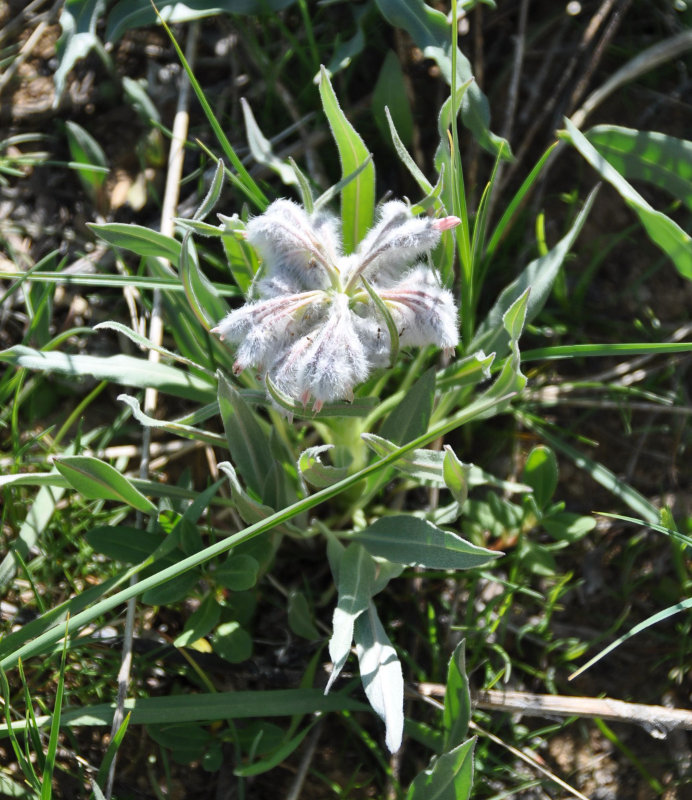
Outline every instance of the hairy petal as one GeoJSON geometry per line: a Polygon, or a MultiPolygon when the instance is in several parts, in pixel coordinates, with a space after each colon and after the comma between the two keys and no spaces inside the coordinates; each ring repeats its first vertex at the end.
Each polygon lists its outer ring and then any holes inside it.
{"type": "Polygon", "coordinates": [[[424,265],[419,265],[410,271],[395,285],[387,289],[379,291],[380,297],[386,302],[399,329],[401,346],[424,346],[432,344],[442,348],[455,348],[459,341],[457,309],[451,292],[440,286],[436,275],[424,265]]]}
{"type": "Polygon", "coordinates": [[[336,270],[335,262],[339,247],[336,223],[326,215],[318,215],[312,220],[301,206],[289,200],[277,200],[269,206],[263,214],[250,220],[246,228],[247,240],[259,253],[264,263],[265,273],[268,278],[279,276],[304,289],[326,288],[333,283],[332,276],[336,270]]]}
{"type": "Polygon", "coordinates": [[[320,291],[314,291],[273,297],[269,299],[246,305],[229,313],[213,330],[222,339],[239,344],[234,371],[239,372],[250,365],[262,372],[267,363],[275,361],[278,352],[285,352],[297,336],[301,336],[312,326],[318,324],[323,314],[327,295],[320,291]]]}
{"type": "Polygon", "coordinates": [[[391,201],[382,206],[378,222],[363,240],[357,252],[357,258],[349,263],[348,270],[349,287],[354,285],[356,279],[361,275],[385,285],[397,279],[401,274],[418,256],[433,249],[439,241],[442,231],[452,229],[460,221],[455,217],[447,217],[439,221],[429,217],[414,217],[408,207],[400,201],[391,201]]]}
{"type": "Polygon", "coordinates": [[[270,375],[279,388],[297,398],[302,398],[306,402],[311,397],[315,397],[315,409],[319,410],[323,403],[352,397],[354,387],[366,379],[370,371],[370,365],[363,343],[359,337],[353,312],[349,308],[349,297],[340,293],[332,296],[332,302],[321,324],[296,341],[288,353],[270,369],[270,375]]]}

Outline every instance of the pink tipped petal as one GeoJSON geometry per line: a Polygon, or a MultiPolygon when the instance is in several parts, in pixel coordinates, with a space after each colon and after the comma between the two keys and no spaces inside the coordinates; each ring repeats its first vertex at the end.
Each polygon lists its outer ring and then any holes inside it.
{"type": "Polygon", "coordinates": [[[461,219],[455,216],[447,216],[447,217],[435,220],[432,224],[433,228],[441,232],[452,229],[461,223],[461,219]]]}
{"type": "Polygon", "coordinates": [[[318,413],[320,412],[323,406],[323,401],[321,400],[315,400],[315,401],[312,408],[313,412],[318,413]]]}

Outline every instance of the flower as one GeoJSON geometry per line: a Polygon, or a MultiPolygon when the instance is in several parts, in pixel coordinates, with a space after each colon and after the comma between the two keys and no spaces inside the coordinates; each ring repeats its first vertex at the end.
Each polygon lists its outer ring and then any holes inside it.
{"type": "Polygon", "coordinates": [[[273,202],[263,214],[250,220],[246,229],[247,241],[256,248],[262,260],[261,277],[255,285],[257,298],[231,312],[212,331],[236,346],[235,375],[252,366],[261,378],[268,376],[279,391],[306,404],[314,398],[313,411],[319,411],[325,403],[343,399],[352,400],[354,387],[366,380],[374,368],[386,366],[398,345],[424,346],[433,344],[451,351],[458,343],[457,309],[451,293],[441,285],[438,274],[418,257],[434,248],[443,233],[461,222],[453,215],[440,219],[413,216],[407,205],[397,200],[382,205],[377,223],[367,234],[353,255],[342,254],[338,220],[324,212],[309,215],[300,205],[284,199],[273,202]]]}

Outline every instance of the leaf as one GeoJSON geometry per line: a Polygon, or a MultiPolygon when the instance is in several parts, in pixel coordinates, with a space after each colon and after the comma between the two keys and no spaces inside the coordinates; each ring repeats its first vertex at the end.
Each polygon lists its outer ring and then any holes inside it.
{"type": "Polygon", "coordinates": [[[77,62],[87,56],[92,49],[96,51],[106,65],[110,65],[110,60],[101,42],[96,34],[96,25],[105,8],[106,0],[66,0],[60,14],[59,22],[62,32],[57,45],[58,66],[54,75],[55,94],[54,107],[58,105],[64,91],[67,76],[77,62]]]}
{"type": "Polygon", "coordinates": [[[299,181],[293,168],[289,163],[280,159],[273,151],[270,141],[264,136],[257,123],[247,100],[243,97],[241,103],[249,148],[254,159],[257,163],[265,166],[277,173],[285,185],[297,185],[299,181]]]}
{"type": "Polygon", "coordinates": [[[198,256],[191,235],[187,232],[183,239],[180,257],[180,276],[184,286],[187,299],[196,318],[206,330],[209,330],[228,314],[229,307],[200,269],[198,256]]]}
{"type": "Polygon", "coordinates": [[[625,641],[652,626],[684,610],[692,608],[692,598],[688,598],[652,615],[642,622],[635,625],[631,629],[598,653],[585,664],[569,676],[569,680],[572,680],[584,672],[619,646],[625,641]]]}
{"type": "Polygon", "coordinates": [[[114,560],[129,564],[139,564],[153,554],[167,537],[163,534],[123,525],[115,526],[98,526],[90,530],[85,537],[88,544],[96,551],[114,560]]]}
{"type": "Polygon", "coordinates": [[[223,189],[224,171],[224,164],[222,160],[218,158],[216,170],[209,189],[193,216],[193,220],[200,221],[204,220],[213,210],[217,203],[223,189]]]}
{"type": "MultiPolygon", "coordinates": [[[[223,14],[261,15],[280,11],[293,4],[296,0],[218,0],[210,2],[205,0],[157,0],[156,5],[162,19],[171,24],[181,23],[223,14]]],[[[107,19],[106,41],[115,42],[125,33],[133,28],[152,25],[158,20],[150,0],[120,0],[112,9],[107,19]]]]}
{"type": "Polygon", "coordinates": [[[154,230],[139,225],[124,223],[88,223],[88,227],[102,239],[110,244],[130,251],[141,256],[150,256],[166,259],[176,266],[180,260],[181,245],[178,240],[154,230]]]}
{"type": "Polygon", "coordinates": [[[215,398],[215,390],[211,383],[169,365],[123,355],[110,356],[105,358],[78,354],[74,355],[57,351],[41,351],[21,345],[16,346],[0,352],[0,361],[19,367],[48,372],[55,372],[75,377],[91,376],[96,378],[139,388],[155,388],[163,393],[201,402],[208,402],[215,398]]]}
{"type": "Polygon", "coordinates": [[[391,126],[395,128],[403,144],[407,147],[412,143],[414,123],[403,73],[398,57],[394,51],[388,50],[378,76],[371,100],[371,109],[382,138],[386,140],[391,126]]]}
{"type": "Polygon", "coordinates": [[[377,519],[373,524],[361,531],[354,533],[351,538],[364,546],[372,556],[388,559],[393,562],[432,569],[452,570],[474,568],[485,564],[503,554],[476,546],[449,531],[445,531],[426,521],[410,515],[394,515],[377,519]]]}
{"type": "Polygon", "coordinates": [[[628,180],[640,180],[645,181],[671,194],[683,203],[692,211],[692,142],[652,131],[644,131],[611,125],[599,125],[585,133],[585,137],[607,160],[614,168],[628,180]]]}
{"type": "Polygon", "coordinates": [[[156,506],[132,485],[129,480],[113,467],[100,459],[89,456],[64,456],[55,459],[54,463],[59,472],[69,481],[70,485],[88,499],[101,499],[112,500],[125,503],[144,513],[156,513],[156,506]]]}
{"type": "Polygon", "coordinates": [[[470,797],[473,784],[473,751],[476,739],[474,738],[459,745],[452,750],[432,760],[430,767],[417,775],[412,783],[406,796],[406,800],[466,800],[470,797]]]}
{"type": "MultiPolygon", "coordinates": [[[[341,211],[344,249],[347,254],[353,252],[372,224],[374,212],[375,196],[375,170],[371,161],[364,170],[343,189],[341,211]]],[[[369,154],[363,142],[342,111],[332,87],[326,70],[322,67],[319,87],[324,111],[327,118],[338,149],[342,168],[342,178],[353,172],[368,158],[369,154]]]]}
{"type": "MultiPolygon", "coordinates": [[[[415,449],[403,455],[394,465],[396,469],[421,481],[428,481],[443,485],[447,484],[444,469],[447,445],[444,452],[428,449],[415,449]]],[[[496,487],[507,493],[525,492],[530,491],[530,487],[525,484],[501,480],[472,464],[466,464],[459,462],[467,473],[466,478],[470,488],[488,484],[496,487]]],[[[372,450],[380,457],[388,455],[397,450],[397,445],[382,437],[364,432],[361,437],[372,450]]]]}
{"type": "Polygon", "coordinates": [[[376,574],[376,564],[364,548],[357,544],[352,544],[340,553],[336,582],[338,593],[338,602],[333,614],[333,631],[329,644],[329,651],[333,664],[332,672],[325,689],[325,695],[329,691],[344,665],[350,652],[356,619],[367,609],[373,593],[373,586],[376,574]]]}
{"type": "Polygon", "coordinates": [[[334,445],[327,444],[308,448],[301,453],[298,462],[298,469],[303,478],[312,485],[319,488],[332,485],[348,475],[348,466],[333,466],[322,462],[320,454],[336,449],[334,445]]]}
{"type": "Polygon", "coordinates": [[[443,725],[445,733],[443,751],[449,751],[461,744],[468,733],[468,729],[471,718],[471,701],[465,663],[465,640],[462,640],[456,647],[449,662],[447,676],[443,714],[443,725]]]}
{"type": "Polygon", "coordinates": [[[262,774],[274,768],[285,761],[297,748],[317,722],[317,719],[296,735],[290,737],[278,747],[267,757],[246,766],[236,767],[233,772],[234,776],[247,777],[262,774]]]}
{"type": "Polygon", "coordinates": [[[322,636],[315,626],[314,617],[304,593],[293,589],[288,596],[288,603],[287,618],[290,630],[295,634],[311,641],[315,641],[322,638],[322,636]]]}
{"type": "Polygon", "coordinates": [[[135,419],[145,427],[157,428],[171,432],[179,436],[215,446],[224,445],[225,441],[224,437],[195,427],[175,422],[167,422],[148,416],[143,412],[137,399],[125,394],[121,394],[116,398],[130,408],[135,419]]]}
{"type": "Polygon", "coordinates": [[[230,217],[219,214],[218,217],[224,227],[224,232],[222,236],[222,242],[231,273],[234,280],[243,293],[247,295],[258,269],[258,263],[257,256],[253,248],[237,233],[245,230],[245,225],[236,214],[230,217]]]}
{"type": "Polygon", "coordinates": [[[181,574],[153,588],[144,591],[141,596],[141,602],[148,605],[157,606],[163,606],[178,602],[188,598],[201,578],[198,570],[192,570],[181,574]]]}
{"type": "Polygon", "coordinates": [[[263,498],[262,493],[266,478],[275,463],[271,450],[268,436],[263,430],[249,406],[234,387],[228,382],[223,374],[219,372],[219,405],[227,441],[232,460],[248,486],[260,498],[270,506],[275,507],[274,498],[263,498]]]}
{"type": "Polygon", "coordinates": [[[469,481],[469,475],[471,471],[471,466],[460,461],[449,445],[445,445],[442,470],[445,484],[451,492],[453,497],[458,503],[463,505],[468,495],[469,481]]]}
{"type": "MultiPolygon", "coordinates": [[[[448,85],[452,85],[452,67],[451,48],[452,36],[450,23],[442,12],[432,8],[421,0],[376,0],[376,4],[382,14],[392,26],[406,29],[426,57],[436,61],[448,85]]],[[[482,147],[496,156],[503,147],[504,157],[508,157],[510,150],[508,142],[489,131],[489,105],[487,99],[476,83],[472,82],[465,93],[462,108],[462,120],[482,147]]],[[[457,49],[456,59],[457,75],[457,86],[473,80],[471,65],[468,59],[457,49]]]]}
{"type": "Polygon", "coordinates": [[[104,151],[92,135],[81,126],[71,121],[65,121],[65,128],[72,161],[82,168],[78,169],[79,180],[92,201],[98,204],[102,199],[100,193],[106,182],[109,169],[107,160],[104,151]]]}
{"type": "Polygon", "coordinates": [[[495,350],[500,358],[509,350],[509,338],[502,324],[505,313],[524,292],[530,288],[526,316],[526,324],[531,323],[540,312],[547,301],[560,268],[563,262],[579,233],[593,204],[596,190],[591,193],[567,234],[545,255],[531,262],[514,281],[503,290],[476,333],[474,340],[468,349],[472,351],[481,350],[485,352],[495,350]]]}
{"type": "Polygon", "coordinates": [[[539,509],[544,510],[550,501],[556,489],[558,480],[558,469],[556,457],[552,450],[544,445],[539,445],[530,452],[525,464],[522,478],[525,483],[533,488],[533,496],[539,509]]]}
{"type": "Polygon", "coordinates": [[[230,663],[239,663],[245,661],[251,657],[253,648],[253,641],[247,631],[243,629],[237,621],[230,621],[218,626],[213,637],[213,647],[215,652],[230,663]]]}
{"type": "Polygon", "coordinates": [[[176,638],[173,643],[177,647],[184,647],[192,645],[209,634],[214,628],[218,622],[221,612],[221,607],[212,593],[210,593],[203,600],[186,622],[183,630],[176,638]]]}
{"type": "Polygon", "coordinates": [[[395,651],[382,626],[373,603],[369,603],[366,613],[361,614],[356,620],[354,634],[356,650],[362,683],[370,705],[385,723],[385,743],[390,752],[395,753],[401,746],[404,719],[403,708],[403,700],[404,686],[401,665],[395,651]]]}
{"type": "MultiPolygon", "coordinates": [[[[320,689],[301,688],[276,690],[237,690],[221,692],[137,698],[130,698],[125,701],[125,710],[131,712],[131,724],[164,724],[190,722],[212,722],[222,719],[251,719],[259,717],[279,717],[345,710],[356,711],[368,710],[366,705],[340,692],[325,696],[320,689]]],[[[65,709],[61,716],[62,726],[75,728],[99,726],[110,727],[113,718],[114,706],[108,702],[90,706],[65,709]]],[[[39,726],[44,727],[50,723],[50,715],[37,716],[39,726]]],[[[24,721],[16,721],[12,727],[19,733],[28,727],[24,721]]],[[[0,725],[0,738],[7,735],[7,724],[0,725]]]]}
{"type": "Polygon", "coordinates": [[[669,257],[681,275],[688,279],[692,279],[692,238],[669,217],[653,208],[603,156],[593,146],[569,119],[565,119],[567,134],[563,137],[571,143],[599,174],[605,180],[613,186],[625,202],[637,215],[651,241],[669,257]]]}
{"type": "Polygon", "coordinates": [[[381,436],[399,445],[405,444],[423,434],[427,431],[432,411],[435,388],[435,368],[431,367],[416,381],[406,394],[403,400],[389,415],[385,420],[380,430],[381,436]]]}
{"type": "Polygon", "coordinates": [[[259,565],[256,559],[247,554],[235,554],[231,553],[225,561],[221,563],[213,573],[215,580],[228,590],[235,591],[245,591],[256,585],[259,569],[259,565]]]}

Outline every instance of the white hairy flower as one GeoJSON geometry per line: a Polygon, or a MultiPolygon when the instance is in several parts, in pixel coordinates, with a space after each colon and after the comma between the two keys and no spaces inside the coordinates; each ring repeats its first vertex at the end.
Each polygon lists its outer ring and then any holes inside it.
{"type": "Polygon", "coordinates": [[[439,275],[417,257],[430,251],[439,241],[442,231],[455,227],[461,220],[451,216],[435,220],[428,217],[414,217],[404,203],[392,200],[381,207],[378,220],[352,255],[342,255],[338,220],[327,213],[308,215],[300,205],[288,200],[277,200],[246,226],[247,241],[256,248],[263,262],[262,278],[256,284],[257,299],[230,313],[212,331],[237,346],[234,374],[252,366],[262,378],[268,375],[279,391],[305,404],[314,398],[313,410],[319,411],[324,403],[353,398],[353,388],[367,379],[375,367],[387,366],[393,347],[389,331],[394,323],[401,346],[425,346],[431,344],[450,350],[458,344],[457,310],[451,293],[440,285],[439,275]],[[375,303],[371,291],[382,301],[375,303]]]}

